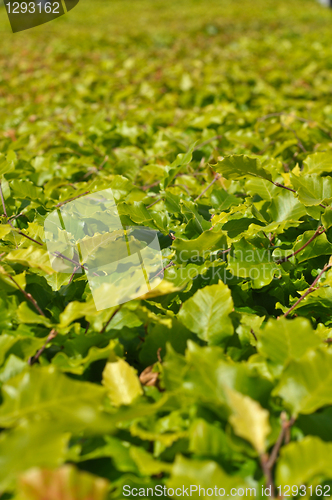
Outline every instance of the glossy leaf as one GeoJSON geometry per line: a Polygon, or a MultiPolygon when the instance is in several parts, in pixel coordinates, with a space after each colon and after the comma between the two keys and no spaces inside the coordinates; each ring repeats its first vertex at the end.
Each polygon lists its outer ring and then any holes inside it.
{"type": "Polygon", "coordinates": [[[232,335],[233,331],[233,326],[229,315],[233,309],[233,303],[229,289],[224,283],[220,282],[216,285],[212,285],[199,290],[189,299],[184,303],[179,314],[179,320],[190,330],[198,335],[198,337],[210,344],[218,344],[228,337],[232,335]]]}
{"type": "Polygon", "coordinates": [[[248,397],[234,391],[227,389],[227,395],[229,404],[233,412],[229,419],[236,434],[250,442],[256,450],[258,454],[264,453],[266,449],[266,439],[271,431],[271,428],[269,422],[269,412],[261,407],[257,402],[248,397]]]}
{"type": "Polygon", "coordinates": [[[130,404],[139,396],[143,393],[139,380],[133,368],[121,358],[116,361],[110,362],[107,363],[103,372],[103,383],[113,404],[117,406],[130,404]]]}

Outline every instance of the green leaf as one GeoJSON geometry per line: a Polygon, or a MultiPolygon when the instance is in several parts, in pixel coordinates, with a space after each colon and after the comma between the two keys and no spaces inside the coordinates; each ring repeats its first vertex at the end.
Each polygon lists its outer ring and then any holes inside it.
{"type": "Polygon", "coordinates": [[[0,166],[0,176],[1,176],[13,170],[14,169],[17,162],[17,156],[15,152],[11,150],[6,156],[6,159],[1,159],[0,166]]]}
{"type": "Polygon", "coordinates": [[[312,327],[308,319],[299,317],[291,320],[282,317],[277,320],[270,318],[264,328],[257,332],[258,340],[257,348],[259,353],[261,354],[273,364],[281,368],[288,364],[292,360],[298,360],[309,350],[321,345],[321,340],[312,327]]]}
{"type": "Polygon", "coordinates": [[[211,223],[207,221],[199,214],[195,205],[192,201],[181,200],[181,211],[184,215],[187,220],[192,222],[198,234],[203,234],[207,230],[211,229],[211,223]]]}
{"type": "Polygon", "coordinates": [[[116,361],[107,363],[103,372],[103,384],[107,390],[108,394],[113,405],[117,406],[130,404],[139,396],[143,394],[143,391],[135,371],[128,363],[121,358],[116,361]]]}
{"type": "MultiPolygon", "coordinates": [[[[52,358],[52,365],[56,366],[58,369],[68,373],[81,374],[94,362],[103,359],[108,359],[114,352],[117,347],[114,340],[110,341],[106,346],[100,348],[92,344],[86,355],[82,355],[81,349],[75,348],[78,343],[73,340],[65,343],[64,349],[69,353],[63,352],[59,352],[52,358]]],[[[94,335],[91,341],[97,343],[94,335]]],[[[102,337],[100,343],[104,343],[104,339],[102,337]]],[[[85,335],[84,339],[89,340],[85,335]]],[[[78,346],[82,348],[84,346],[78,346]]]]}
{"type": "Polygon", "coordinates": [[[45,421],[50,419],[63,425],[64,429],[80,432],[80,430],[91,427],[98,422],[99,408],[105,396],[105,389],[95,384],[73,380],[60,373],[53,366],[45,367],[33,366],[28,372],[20,374],[3,385],[2,390],[4,401],[0,409],[0,426],[5,427],[11,427],[25,420],[41,420],[45,421]]]}
{"type": "Polygon", "coordinates": [[[30,308],[26,302],[22,302],[18,308],[17,311],[17,316],[21,323],[34,324],[42,324],[51,329],[53,325],[51,321],[47,318],[36,313],[31,309],[30,308]]]}
{"type": "MultiPolygon", "coordinates": [[[[91,319],[100,315],[96,309],[95,302],[91,299],[89,301],[85,302],[83,307],[81,302],[75,301],[70,302],[64,310],[60,315],[60,319],[59,328],[65,328],[73,322],[78,319],[84,317],[88,317],[91,319]]],[[[113,307],[108,309],[107,313],[110,318],[117,307],[113,307]]]]}
{"type": "Polygon", "coordinates": [[[182,492],[184,488],[194,500],[201,498],[203,490],[199,491],[199,487],[203,488],[206,492],[209,488],[213,495],[216,486],[222,497],[223,493],[222,487],[226,492],[223,494],[229,495],[232,488],[235,488],[235,494],[234,498],[240,498],[241,495],[236,494],[237,488],[245,486],[245,482],[241,477],[228,475],[216,462],[210,461],[206,461],[190,460],[181,456],[177,456],[174,463],[170,479],[167,482],[167,487],[175,490],[179,487],[182,492]]]}
{"type": "Polygon", "coordinates": [[[257,159],[244,155],[233,155],[226,157],[215,165],[213,165],[213,169],[217,172],[222,174],[225,178],[230,179],[240,179],[249,176],[253,176],[258,177],[269,180],[272,180],[272,176],[265,168],[261,167],[257,159]]]}
{"type": "Polygon", "coordinates": [[[245,186],[246,192],[252,196],[259,195],[263,200],[272,201],[280,190],[280,189],[267,180],[256,177],[257,178],[251,178],[246,181],[245,186]]]}
{"type": "Polygon", "coordinates": [[[26,362],[22,360],[13,354],[10,354],[4,365],[0,370],[0,382],[2,383],[6,382],[10,379],[21,373],[26,370],[28,369],[26,362]]]}
{"type": "Polygon", "coordinates": [[[303,204],[299,202],[299,201],[292,192],[284,190],[278,195],[274,198],[268,210],[267,210],[270,216],[272,221],[276,222],[291,221],[296,221],[308,214],[303,204]]]}
{"type": "Polygon", "coordinates": [[[11,232],[12,228],[8,225],[0,225],[0,238],[1,240],[4,239],[5,236],[11,232]]]}
{"type": "Polygon", "coordinates": [[[173,243],[172,248],[174,248],[176,252],[176,256],[173,260],[179,263],[185,262],[191,259],[196,259],[201,256],[204,257],[210,256],[210,252],[219,249],[227,250],[227,239],[226,234],[222,231],[215,232],[213,231],[205,231],[196,238],[188,240],[177,238],[173,243]]]}
{"type": "Polygon", "coordinates": [[[168,391],[176,391],[185,396],[184,402],[190,397],[202,404],[211,405],[215,412],[219,409],[224,417],[229,412],[226,402],[225,388],[230,388],[257,400],[265,406],[272,387],[267,379],[259,374],[255,367],[248,364],[234,362],[226,357],[222,349],[216,346],[202,348],[192,341],[188,341],[188,347],[184,357],[176,353],[170,348],[164,362],[163,380],[168,391]]]}
{"type": "Polygon", "coordinates": [[[219,344],[233,334],[233,326],[229,315],[233,310],[233,303],[229,289],[225,284],[220,281],[217,285],[206,286],[202,290],[198,290],[193,296],[184,303],[178,316],[180,321],[190,330],[198,335],[198,337],[210,344],[219,344]]]}
{"type": "Polygon", "coordinates": [[[199,419],[195,419],[190,430],[190,438],[189,450],[197,456],[208,457],[206,456],[217,457],[226,457],[231,455],[231,451],[226,434],[219,426],[208,423],[205,419],[201,418],[199,419]]]}
{"type": "Polygon", "coordinates": [[[143,202],[134,202],[133,206],[125,203],[120,203],[117,205],[119,216],[128,215],[132,221],[138,224],[145,225],[155,228],[156,227],[153,222],[153,218],[152,214],[148,211],[143,202]]]}
{"type": "Polygon", "coordinates": [[[17,334],[15,335],[10,335],[3,332],[0,337],[0,365],[2,365],[5,360],[10,354],[14,354],[19,357],[27,361],[29,357],[33,356],[37,351],[39,349],[45,344],[46,338],[37,338],[30,335],[25,336],[17,334]]]}
{"type": "Polygon", "coordinates": [[[190,148],[187,153],[183,154],[179,154],[176,159],[171,165],[166,167],[165,171],[164,178],[161,182],[162,189],[166,189],[172,182],[177,174],[179,173],[183,166],[187,165],[191,162],[193,150],[194,150],[195,142],[190,148]]]}
{"type": "Polygon", "coordinates": [[[325,229],[329,229],[332,225],[332,211],[330,207],[328,207],[321,216],[321,219],[325,229]]]}
{"type": "Polygon", "coordinates": [[[28,267],[40,269],[48,274],[53,274],[54,271],[51,265],[48,253],[45,249],[38,248],[35,246],[30,246],[23,249],[13,250],[5,256],[4,260],[8,261],[11,263],[20,264],[24,265],[28,267]]]}
{"type": "Polygon", "coordinates": [[[144,343],[140,352],[139,358],[145,367],[154,364],[158,359],[158,351],[162,358],[166,352],[166,343],[170,344],[176,352],[183,354],[186,348],[188,339],[193,340],[195,336],[190,332],[186,326],[182,324],[177,319],[172,318],[167,325],[160,322],[154,322],[149,330],[144,343]]]}
{"type": "Polygon", "coordinates": [[[332,403],[332,393],[326,389],[332,381],[332,351],[318,349],[309,351],[298,360],[292,360],[286,368],[282,375],[280,382],[274,390],[274,394],[280,396],[291,410],[294,415],[303,414],[309,414],[324,406],[332,403]]]}
{"type": "Polygon", "coordinates": [[[171,471],[172,465],[159,460],[153,459],[152,455],[143,449],[144,448],[131,447],[130,451],[130,455],[137,465],[139,470],[142,475],[155,475],[171,471]]]}
{"type": "Polygon", "coordinates": [[[278,266],[274,261],[272,255],[268,249],[264,248],[258,248],[253,245],[244,239],[241,240],[233,245],[234,251],[230,254],[228,268],[233,275],[243,278],[251,278],[253,288],[261,288],[271,283],[273,279],[279,272],[278,266]]]}
{"type": "Polygon", "coordinates": [[[257,452],[260,455],[266,451],[266,439],[271,431],[269,420],[269,412],[261,407],[256,401],[235,391],[228,389],[227,394],[229,405],[233,412],[229,419],[233,427],[235,433],[246,440],[250,442],[257,452]]]}
{"type": "Polygon", "coordinates": [[[10,182],[10,187],[13,192],[17,198],[21,198],[25,199],[27,198],[31,200],[36,200],[43,201],[43,194],[42,189],[37,187],[31,182],[26,180],[21,179],[19,180],[14,180],[10,182]]]}
{"type": "Polygon", "coordinates": [[[330,458],[332,451],[332,443],[325,443],[316,437],[308,436],[298,442],[293,442],[282,448],[280,456],[277,464],[276,477],[277,484],[282,486],[289,485],[295,485],[308,484],[318,477],[321,485],[327,479],[332,478],[332,473],[330,465],[330,458]]]}
{"type": "Polygon", "coordinates": [[[332,178],[328,177],[321,177],[317,174],[306,175],[305,177],[298,177],[292,174],[290,176],[292,184],[297,192],[297,195],[300,202],[307,206],[312,206],[322,204],[330,204],[332,200],[332,178]]]}
{"type": "MultiPolygon", "coordinates": [[[[296,255],[296,259],[298,263],[304,262],[310,259],[323,255],[332,255],[332,245],[327,239],[325,233],[323,233],[316,237],[315,239],[296,255]]],[[[294,252],[298,251],[302,247],[308,242],[310,238],[314,235],[315,231],[305,231],[298,239],[293,249],[294,252]]]]}
{"type": "Polygon", "coordinates": [[[308,156],[303,162],[303,168],[302,172],[305,177],[309,174],[320,174],[326,172],[332,172],[332,155],[330,152],[324,153],[317,152],[308,156]]]}
{"type": "Polygon", "coordinates": [[[0,437],[0,487],[2,491],[12,490],[19,474],[33,467],[56,467],[62,464],[65,459],[67,446],[70,436],[69,434],[62,433],[42,422],[31,424],[24,423],[10,432],[2,433],[0,437]]]}

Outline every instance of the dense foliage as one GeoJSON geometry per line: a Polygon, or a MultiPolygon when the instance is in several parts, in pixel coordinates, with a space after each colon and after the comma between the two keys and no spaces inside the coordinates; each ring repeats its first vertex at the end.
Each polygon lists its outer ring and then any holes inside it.
{"type": "Polygon", "coordinates": [[[2,400],[0,407],[0,489],[4,499],[95,500],[123,498],[122,486],[145,488],[160,484],[172,488],[194,485],[205,487],[256,487],[261,497],[261,486],[312,485],[314,498],[332,479],[330,460],[332,433],[332,352],[328,344],[332,338],[332,213],[329,208],[332,201],[332,70],[331,13],[310,0],[211,0],[207,2],[198,0],[82,2],[65,17],[34,30],[12,36],[2,10],[0,65],[0,166],[2,201],[0,211],[0,379],[2,400]],[[112,187],[121,214],[131,224],[158,229],[165,263],[165,279],[160,287],[140,299],[97,313],[85,276],[54,273],[50,265],[43,234],[44,219],[58,205],[79,195],[112,187]]]}

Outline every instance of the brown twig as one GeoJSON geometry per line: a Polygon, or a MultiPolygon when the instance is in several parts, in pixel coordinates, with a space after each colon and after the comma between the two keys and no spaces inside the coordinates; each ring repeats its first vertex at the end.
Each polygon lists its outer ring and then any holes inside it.
{"type": "Polygon", "coordinates": [[[68,285],[69,283],[70,285],[73,280],[74,276],[76,272],[79,268],[79,266],[75,266],[75,267],[71,276],[69,280],[69,281],[68,285]]]}
{"type": "Polygon", "coordinates": [[[231,251],[231,247],[225,250],[222,250],[218,252],[218,256],[220,254],[225,254],[230,252],[231,251]]]}
{"type": "Polygon", "coordinates": [[[261,465],[266,481],[266,487],[270,489],[272,493],[271,497],[273,498],[276,496],[274,495],[275,489],[273,480],[271,467],[269,467],[269,457],[267,453],[265,453],[260,455],[260,461],[261,465]]]}
{"type": "Polygon", "coordinates": [[[93,174],[91,173],[97,172],[102,169],[107,162],[108,162],[110,156],[106,155],[103,161],[99,166],[100,167],[94,167],[94,166],[85,173],[81,180],[85,179],[91,175],[93,174]]]}
{"type": "Polygon", "coordinates": [[[276,263],[280,263],[288,261],[291,258],[296,255],[309,245],[312,241],[325,232],[326,232],[326,229],[322,229],[323,227],[324,226],[319,226],[319,227],[315,232],[313,236],[301,247],[298,250],[287,256],[277,260],[276,263]]]}
{"type": "Polygon", "coordinates": [[[284,440],[286,430],[289,424],[285,412],[281,412],[281,430],[272,450],[267,463],[268,466],[271,470],[274,465],[278,456],[280,448],[284,440]]]}
{"type": "Polygon", "coordinates": [[[98,170],[102,169],[108,161],[109,160],[109,156],[107,154],[104,159],[100,165],[99,164],[98,170]]]}
{"type": "Polygon", "coordinates": [[[150,189],[150,188],[158,186],[160,183],[159,179],[158,181],[155,182],[149,185],[142,186],[142,188],[141,189],[145,191],[148,189],[150,189]]]}
{"type": "Polygon", "coordinates": [[[256,341],[258,340],[256,335],[253,329],[252,330],[252,327],[250,331],[256,341]]]}
{"type": "Polygon", "coordinates": [[[74,260],[67,257],[61,253],[57,251],[56,251],[52,253],[54,254],[53,255],[59,258],[59,257],[72,263],[76,265],[74,266],[78,266],[86,270],[87,270],[87,268],[84,264],[80,264],[80,263],[74,260]]]}
{"type": "Polygon", "coordinates": [[[58,334],[58,332],[54,329],[52,329],[45,343],[37,352],[34,356],[29,358],[28,364],[31,366],[38,360],[41,355],[45,350],[49,342],[55,338],[58,334]]]}
{"type": "Polygon", "coordinates": [[[164,271],[170,267],[174,266],[175,265],[172,261],[167,265],[160,271],[155,275],[152,277],[154,278],[158,276],[164,272],[164,271]]]}
{"type": "Polygon", "coordinates": [[[196,146],[193,150],[194,151],[195,151],[214,141],[216,140],[220,140],[222,139],[222,135],[217,135],[207,140],[196,146]]]}
{"type": "Polygon", "coordinates": [[[8,217],[5,204],[4,198],[2,190],[1,181],[0,184],[0,194],[3,210],[5,217],[8,217]]]}
{"type": "Polygon", "coordinates": [[[216,174],[212,182],[194,199],[195,202],[203,196],[210,188],[221,176],[220,174],[216,174]]]}
{"type": "Polygon", "coordinates": [[[281,430],[272,450],[269,456],[267,453],[261,455],[260,458],[261,465],[266,479],[266,486],[271,488],[271,494],[272,498],[275,498],[275,487],[274,485],[272,471],[279,454],[280,448],[283,442],[289,442],[289,433],[291,426],[295,423],[295,419],[296,418],[292,417],[288,420],[285,412],[281,412],[281,430]]]}
{"type": "Polygon", "coordinates": [[[273,184],[278,187],[285,189],[294,193],[296,193],[296,190],[295,190],[284,185],[277,182],[271,181],[269,181],[273,184]]]}
{"type": "Polygon", "coordinates": [[[11,227],[14,231],[26,238],[35,243],[41,246],[44,246],[43,243],[39,242],[31,237],[22,232],[20,229],[14,227],[10,220],[7,221],[7,222],[11,227]]]}
{"type": "Polygon", "coordinates": [[[26,298],[27,300],[31,302],[40,315],[45,316],[44,312],[42,311],[37,302],[32,296],[30,293],[28,293],[23,289],[22,288],[11,275],[7,273],[5,273],[8,277],[16,286],[23,294],[26,298]]]}
{"type": "Polygon", "coordinates": [[[58,208],[68,203],[81,197],[90,193],[90,191],[87,191],[81,194],[71,198],[65,201],[61,202],[56,205],[55,204],[55,208],[58,208]]]}
{"type": "Polygon", "coordinates": [[[22,216],[26,217],[26,215],[22,212],[16,215],[12,215],[14,216],[9,217],[9,220],[13,220],[18,218],[22,216]]]}
{"type": "Polygon", "coordinates": [[[332,264],[326,264],[323,269],[316,278],[312,284],[308,289],[295,303],[283,316],[283,317],[287,317],[297,306],[304,298],[312,292],[315,291],[315,287],[324,272],[332,266],[332,264]]]}
{"type": "MultiPolygon", "coordinates": [[[[285,189],[294,193],[296,193],[296,190],[295,190],[284,185],[277,182],[275,182],[271,180],[267,179],[268,180],[273,184],[278,187],[285,189]]],[[[319,206],[320,206],[325,209],[327,208],[326,206],[320,203],[319,206]]]]}
{"type": "Polygon", "coordinates": [[[107,327],[117,313],[120,309],[120,307],[118,307],[112,314],[111,316],[104,326],[100,332],[100,334],[106,333],[105,332],[107,327]]]}
{"type": "Polygon", "coordinates": [[[156,204],[163,200],[162,198],[158,198],[158,199],[154,201],[154,202],[147,206],[145,207],[148,209],[155,205],[156,204]]]}

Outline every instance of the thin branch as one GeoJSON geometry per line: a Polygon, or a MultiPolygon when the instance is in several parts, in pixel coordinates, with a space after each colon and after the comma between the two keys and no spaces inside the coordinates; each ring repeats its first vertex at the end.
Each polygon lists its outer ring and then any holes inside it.
{"type": "Polygon", "coordinates": [[[159,179],[158,181],[155,182],[149,185],[142,186],[142,188],[141,189],[145,191],[148,189],[150,189],[150,188],[158,186],[160,183],[159,179]]]}
{"type": "Polygon", "coordinates": [[[294,193],[296,193],[296,190],[295,190],[284,185],[277,182],[270,181],[276,186],[284,189],[285,189],[294,193]]]}
{"type": "Polygon", "coordinates": [[[256,121],[264,121],[269,118],[282,116],[282,115],[286,114],[283,112],[274,112],[276,113],[271,113],[263,116],[257,119],[259,120],[256,121]]]}
{"type": "Polygon", "coordinates": [[[55,208],[58,208],[68,203],[81,197],[90,193],[90,191],[87,191],[81,194],[71,198],[65,201],[61,202],[56,205],[55,204],[55,208]]]}
{"type": "Polygon", "coordinates": [[[13,220],[18,218],[22,216],[26,217],[26,215],[22,212],[16,215],[12,215],[14,216],[9,217],[9,220],[13,220]]]}
{"type": "Polygon", "coordinates": [[[216,174],[212,182],[194,199],[195,202],[203,196],[210,188],[221,176],[220,174],[216,174]]]}
{"type": "Polygon", "coordinates": [[[68,285],[69,283],[70,285],[73,280],[74,276],[76,272],[79,268],[81,266],[75,266],[75,267],[71,276],[69,280],[69,281],[68,285]]]}
{"type": "Polygon", "coordinates": [[[231,251],[231,247],[225,250],[220,251],[219,250],[218,255],[223,254],[229,253],[231,251]]]}
{"type": "Polygon", "coordinates": [[[3,210],[5,217],[8,217],[5,204],[4,198],[1,185],[1,181],[0,183],[0,195],[3,208],[3,210]]]}
{"type": "MultiPolygon", "coordinates": [[[[295,190],[284,185],[277,182],[271,181],[268,179],[266,180],[268,180],[273,184],[278,187],[285,189],[294,193],[296,193],[296,190],[295,190]]],[[[325,209],[328,208],[325,205],[321,204],[318,205],[325,209]]]]}
{"type": "Polygon", "coordinates": [[[313,123],[313,120],[308,120],[304,118],[296,116],[291,113],[281,112],[277,112],[275,113],[271,113],[266,115],[259,118],[258,119],[257,121],[264,121],[269,118],[283,116],[290,116],[292,117],[296,120],[300,121],[304,123],[313,123]]]}
{"type": "Polygon", "coordinates": [[[105,332],[107,327],[117,313],[120,309],[120,307],[118,307],[113,313],[100,332],[100,334],[106,333],[105,332]]]}
{"type": "Polygon", "coordinates": [[[326,229],[321,230],[322,228],[322,226],[320,226],[315,232],[311,238],[301,247],[296,251],[291,254],[276,261],[276,263],[280,263],[288,261],[291,258],[299,253],[305,248],[315,239],[320,235],[327,231],[326,230],[326,229]]]}
{"type": "Polygon", "coordinates": [[[298,145],[303,152],[306,153],[307,153],[307,151],[303,145],[295,129],[284,124],[283,125],[284,127],[292,132],[294,132],[293,133],[295,137],[298,142],[298,145]]]}
{"type": "Polygon", "coordinates": [[[72,263],[76,265],[74,266],[78,266],[86,270],[87,270],[87,268],[84,264],[80,264],[80,263],[74,260],[67,257],[61,253],[57,251],[56,251],[52,253],[54,254],[53,255],[59,258],[59,257],[72,263]]]}
{"type": "Polygon", "coordinates": [[[26,238],[35,243],[41,246],[44,246],[43,243],[39,242],[36,240],[32,238],[24,233],[19,229],[14,227],[10,220],[7,221],[7,222],[11,227],[14,231],[26,238]]]}
{"type": "Polygon", "coordinates": [[[148,209],[155,205],[156,204],[163,200],[162,198],[158,198],[158,199],[154,201],[154,202],[147,206],[145,207],[148,209]]]}
{"type": "Polygon", "coordinates": [[[272,471],[279,454],[280,448],[282,444],[285,440],[289,439],[289,433],[290,427],[294,424],[295,418],[293,417],[288,420],[285,412],[281,412],[281,430],[277,440],[271,452],[270,457],[267,453],[260,455],[260,460],[263,471],[266,478],[266,486],[271,488],[271,494],[272,498],[275,498],[275,487],[274,485],[272,471]]]}
{"type": "Polygon", "coordinates": [[[161,274],[167,269],[170,267],[175,266],[175,265],[172,261],[162,269],[157,274],[152,277],[152,279],[155,278],[161,274]]]}
{"type": "Polygon", "coordinates": [[[285,412],[281,412],[281,430],[279,434],[278,438],[273,448],[268,461],[267,463],[268,467],[272,469],[277,459],[279,452],[281,446],[284,440],[287,427],[288,427],[289,423],[286,416],[285,412]]]}
{"type": "Polygon", "coordinates": [[[193,150],[194,151],[195,151],[216,140],[221,140],[223,136],[221,135],[217,135],[207,140],[196,146],[193,150]]]}
{"type": "Polygon", "coordinates": [[[321,271],[312,284],[308,289],[295,303],[283,316],[283,317],[287,317],[297,306],[305,297],[315,290],[315,287],[324,272],[332,266],[332,263],[324,266],[323,270],[321,271]]]}
{"type": "Polygon", "coordinates": [[[16,281],[10,274],[6,273],[6,274],[8,277],[16,286],[23,294],[26,298],[27,300],[31,302],[40,315],[45,316],[44,312],[42,311],[37,302],[32,296],[31,294],[26,292],[16,281]]]}
{"type": "Polygon", "coordinates": [[[102,169],[107,162],[108,162],[110,156],[106,155],[102,163],[97,167],[94,166],[86,172],[82,178],[82,180],[85,179],[91,175],[93,174],[91,173],[97,172],[102,169]]]}
{"type": "Polygon", "coordinates": [[[38,360],[41,355],[45,350],[49,342],[55,338],[58,334],[58,332],[54,329],[52,329],[45,343],[37,352],[34,356],[29,358],[28,364],[31,366],[38,360]]]}
{"type": "Polygon", "coordinates": [[[271,467],[269,467],[269,458],[268,454],[265,453],[260,456],[260,461],[263,472],[266,479],[266,487],[270,489],[272,494],[272,498],[276,497],[275,496],[275,488],[273,480],[271,467]]]}
{"type": "Polygon", "coordinates": [[[256,341],[258,340],[256,335],[253,329],[252,330],[252,327],[250,331],[256,341]]]}
{"type": "Polygon", "coordinates": [[[109,160],[109,156],[107,155],[106,155],[102,163],[99,165],[98,170],[102,169],[108,161],[109,160]]]}

